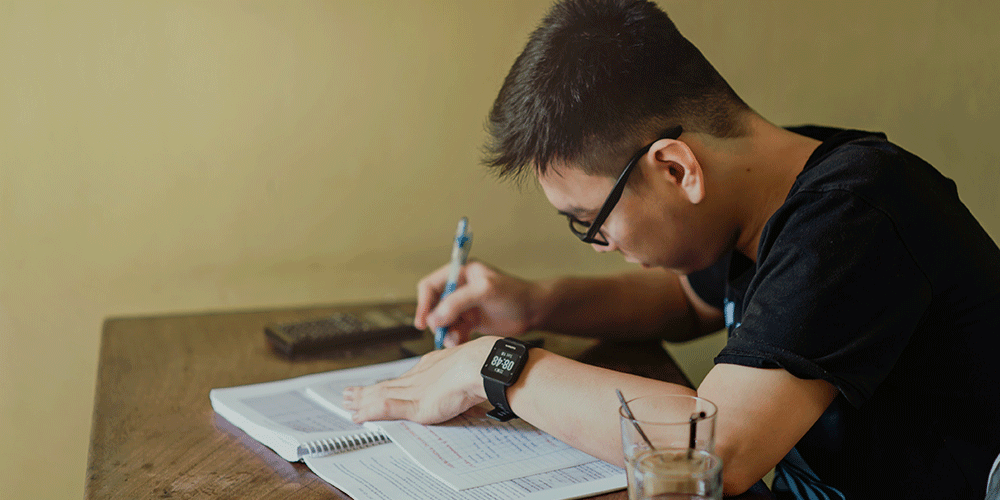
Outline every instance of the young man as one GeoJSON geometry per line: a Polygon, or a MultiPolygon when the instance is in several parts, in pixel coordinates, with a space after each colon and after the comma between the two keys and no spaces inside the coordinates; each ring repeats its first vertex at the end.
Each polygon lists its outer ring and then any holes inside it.
{"type": "MultiPolygon", "coordinates": [[[[958,198],[954,184],[924,162],[874,133],[813,127],[787,129],[775,126],[751,110],[653,3],[621,0],[568,0],[554,6],[509,72],[490,115],[490,164],[502,176],[535,175],[552,205],[569,219],[572,232],[599,251],[614,251],[650,270],[597,279],[569,278],[532,282],[506,275],[477,262],[466,265],[459,290],[437,304],[448,271],[442,268],[419,283],[417,327],[450,325],[449,349],[431,353],[401,379],[345,391],[345,402],[359,420],[404,418],[427,423],[443,421],[488,398],[479,371],[498,337],[487,336],[465,343],[470,331],[503,336],[537,329],[586,335],[685,340],[727,326],[730,337],[696,394],[717,404],[717,452],[723,459],[726,494],[741,493],[777,465],[775,488],[802,498],[983,498],[989,468],[1000,451],[1000,366],[991,355],[1000,334],[995,315],[1000,309],[1000,251],[958,198]]],[[[605,460],[621,463],[615,388],[631,396],[658,393],[696,393],[687,388],[583,365],[540,349],[530,349],[524,369],[505,393],[511,412],[572,445],[605,460]]]]}

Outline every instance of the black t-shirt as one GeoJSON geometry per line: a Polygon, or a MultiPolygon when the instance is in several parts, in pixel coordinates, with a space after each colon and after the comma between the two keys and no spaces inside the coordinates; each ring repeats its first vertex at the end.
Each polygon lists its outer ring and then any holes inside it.
{"type": "Polygon", "coordinates": [[[802,126],[790,130],[824,141],[809,159],[784,202],[764,227],[755,262],[734,251],[710,268],[688,276],[697,295],[724,310],[730,338],[714,362],[765,368],[783,368],[799,378],[827,380],[840,390],[837,399],[795,448],[823,483],[839,490],[850,500],[871,498],[944,499],[984,498],[988,469],[1000,451],[1000,362],[995,355],[1000,343],[1000,250],[959,199],[954,183],[921,159],[888,142],[882,134],[802,126]]]}

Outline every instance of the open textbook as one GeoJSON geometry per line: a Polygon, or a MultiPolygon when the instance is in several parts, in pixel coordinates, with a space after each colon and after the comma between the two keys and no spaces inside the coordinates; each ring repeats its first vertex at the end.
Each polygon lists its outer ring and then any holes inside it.
{"type": "Polygon", "coordinates": [[[406,421],[382,421],[356,425],[340,405],[343,388],[356,385],[367,385],[401,375],[418,361],[414,358],[370,366],[304,376],[286,380],[212,390],[209,397],[216,412],[289,461],[303,460],[317,475],[356,499],[562,499],[575,498],[625,488],[625,471],[575,449],[520,420],[501,423],[486,417],[486,408],[476,407],[445,423],[427,426],[406,421]]]}

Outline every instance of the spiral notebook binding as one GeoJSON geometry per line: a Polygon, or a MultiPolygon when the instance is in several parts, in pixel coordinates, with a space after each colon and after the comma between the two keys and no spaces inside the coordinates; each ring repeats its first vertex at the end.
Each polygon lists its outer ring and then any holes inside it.
{"type": "Polygon", "coordinates": [[[300,446],[300,456],[319,456],[333,454],[364,448],[375,445],[389,442],[388,437],[382,434],[374,432],[367,432],[367,433],[331,438],[309,442],[300,446]]]}

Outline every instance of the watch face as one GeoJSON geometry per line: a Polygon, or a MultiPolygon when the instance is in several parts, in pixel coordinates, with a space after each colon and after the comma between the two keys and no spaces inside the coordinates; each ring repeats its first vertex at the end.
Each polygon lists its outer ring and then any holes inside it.
{"type": "Polygon", "coordinates": [[[482,376],[497,381],[506,386],[513,384],[522,369],[527,357],[527,349],[526,345],[505,341],[497,341],[481,370],[482,376]]]}

